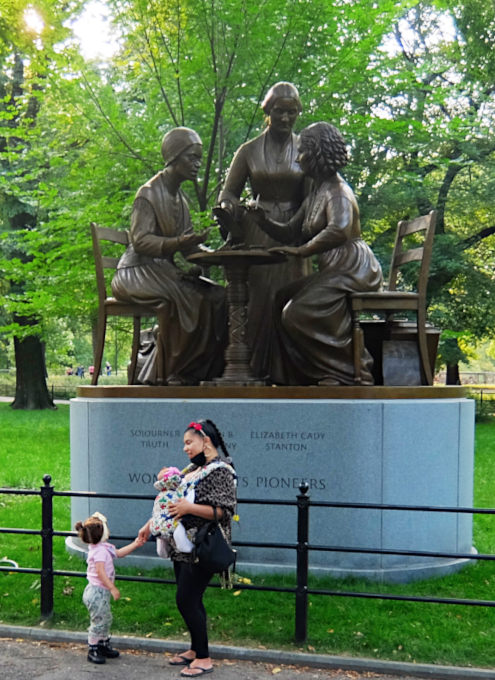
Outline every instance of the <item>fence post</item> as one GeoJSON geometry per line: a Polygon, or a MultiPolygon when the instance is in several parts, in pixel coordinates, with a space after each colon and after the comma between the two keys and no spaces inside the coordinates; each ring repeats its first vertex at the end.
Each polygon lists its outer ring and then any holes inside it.
{"type": "Polygon", "coordinates": [[[53,611],[54,575],[53,574],[53,493],[54,487],[50,485],[51,479],[51,475],[44,475],[43,480],[45,485],[41,488],[42,510],[42,559],[41,582],[41,604],[40,608],[41,618],[45,620],[51,618],[53,611]]]}
{"type": "Polygon", "coordinates": [[[308,617],[308,550],[309,526],[309,505],[310,497],[306,495],[309,489],[308,483],[302,483],[299,487],[300,493],[297,497],[297,576],[296,599],[295,632],[295,638],[296,642],[303,642],[307,640],[308,617]]]}

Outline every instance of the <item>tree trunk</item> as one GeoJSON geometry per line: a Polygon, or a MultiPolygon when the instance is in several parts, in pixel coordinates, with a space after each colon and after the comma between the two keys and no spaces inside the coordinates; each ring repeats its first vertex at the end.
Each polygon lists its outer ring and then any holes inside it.
{"type": "Polygon", "coordinates": [[[451,364],[447,363],[446,368],[446,385],[461,385],[460,379],[459,368],[459,363],[451,364]]]}
{"type": "MultiPolygon", "coordinates": [[[[47,388],[45,360],[43,346],[39,336],[31,335],[22,340],[15,336],[14,340],[16,367],[16,393],[14,401],[11,405],[13,409],[28,410],[56,409],[47,388]]],[[[18,317],[14,320],[24,326],[36,324],[34,320],[24,317],[18,317]]]]}

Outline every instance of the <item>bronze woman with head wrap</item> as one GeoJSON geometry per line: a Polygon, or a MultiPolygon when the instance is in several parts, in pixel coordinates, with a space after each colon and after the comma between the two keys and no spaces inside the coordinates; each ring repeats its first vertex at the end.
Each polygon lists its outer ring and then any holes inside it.
{"type": "MultiPolygon", "coordinates": [[[[292,83],[280,82],[270,88],[262,104],[268,123],[266,130],[256,138],[242,145],[235,154],[219,199],[220,205],[236,219],[242,233],[241,241],[248,247],[257,245],[266,248],[277,243],[259,228],[239,205],[240,197],[248,181],[254,198],[258,196],[260,204],[271,218],[283,222],[288,221],[301,206],[304,196],[304,176],[296,160],[296,135],[291,131],[302,109],[298,91],[292,83]]],[[[255,375],[262,378],[271,373],[269,342],[272,319],[271,308],[276,291],[283,286],[311,272],[310,262],[289,256],[288,262],[276,265],[251,267],[249,278],[250,299],[248,309],[248,343],[252,352],[251,366],[255,375]]]]}
{"type": "MultiPolygon", "coordinates": [[[[255,209],[251,212],[262,228],[281,243],[290,243],[300,239],[302,245],[298,247],[283,246],[276,249],[304,259],[317,254],[319,272],[288,285],[277,293],[273,309],[275,331],[272,338],[272,379],[280,384],[303,385],[315,384],[334,385],[351,385],[354,381],[354,372],[351,317],[347,297],[350,293],[379,290],[382,282],[381,267],[368,245],[362,240],[358,206],[352,190],[337,172],[348,163],[345,143],[339,131],[329,123],[319,122],[302,131],[298,140],[298,161],[303,172],[312,177],[315,183],[315,190],[309,195],[296,215],[285,225],[266,218],[264,211],[255,209]]],[[[362,356],[362,374],[365,384],[374,384],[371,374],[372,358],[365,349],[362,356]]]]}
{"type": "MultiPolygon", "coordinates": [[[[165,381],[169,384],[194,384],[220,375],[223,368],[223,353],[226,343],[227,315],[225,290],[221,287],[188,275],[176,266],[173,256],[179,252],[187,256],[197,251],[208,233],[194,234],[186,199],[180,188],[183,181],[196,179],[202,159],[202,141],[194,130],[182,127],[171,130],[163,137],[162,148],[165,168],[138,190],[133,206],[130,234],[130,244],[121,259],[112,283],[112,292],[118,300],[160,306],[169,322],[168,332],[163,334],[165,381]]],[[[157,348],[148,357],[138,377],[140,383],[157,384],[157,348]]]]}
{"type": "Polygon", "coordinates": [[[196,144],[202,147],[202,141],[198,134],[192,129],[185,127],[177,127],[165,134],[162,141],[161,150],[165,165],[167,167],[184,151],[191,146],[196,145],[196,144]]]}

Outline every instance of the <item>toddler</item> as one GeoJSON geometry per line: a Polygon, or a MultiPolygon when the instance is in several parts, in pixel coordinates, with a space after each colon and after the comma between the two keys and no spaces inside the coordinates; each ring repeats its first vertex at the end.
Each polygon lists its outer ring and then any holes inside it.
{"type": "Polygon", "coordinates": [[[118,549],[112,544],[108,543],[109,533],[106,519],[101,513],[96,512],[83,523],[78,521],[75,527],[81,540],[89,545],[87,561],[87,578],[89,582],[85,589],[83,596],[83,601],[90,614],[90,624],[88,638],[88,661],[98,664],[106,663],[106,658],[115,658],[119,656],[119,652],[110,646],[109,632],[112,619],[110,603],[110,595],[116,600],[120,598],[120,591],[114,586],[115,570],[113,561],[115,557],[123,558],[144,544],[144,540],[137,537],[133,543],[118,549]]]}

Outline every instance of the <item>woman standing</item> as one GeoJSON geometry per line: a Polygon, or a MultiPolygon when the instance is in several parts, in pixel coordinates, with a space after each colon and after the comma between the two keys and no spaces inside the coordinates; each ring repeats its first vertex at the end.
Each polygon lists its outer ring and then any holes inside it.
{"type": "MultiPolygon", "coordinates": [[[[304,202],[297,214],[285,225],[266,218],[264,211],[254,208],[252,214],[262,228],[281,243],[290,243],[300,239],[304,245],[298,247],[280,246],[275,250],[302,258],[318,255],[319,272],[304,278],[280,290],[276,297],[274,308],[274,319],[276,331],[273,347],[278,358],[277,371],[272,377],[281,384],[296,385],[350,385],[354,383],[354,370],[352,336],[352,321],[347,297],[353,292],[377,291],[382,283],[381,267],[370,248],[362,239],[358,206],[352,190],[337,171],[348,163],[345,141],[338,130],[328,123],[318,122],[301,131],[298,141],[298,162],[303,172],[314,179],[315,189],[304,202]]],[[[371,372],[372,358],[364,347],[361,359],[363,384],[373,385],[371,372]]]]}
{"type": "MultiPolygon", "coordinates": [[[[215,518],[215,510],[227,542],[231,543],[231,519],[234,514],[236,502],[235,475],[227,448],[217,426],[210,420],[189,423],[184,435],[184,449],[191,463],[185,470],[185,480],[189,482],[200,476],[200,480],[195,486],[194,503],[184,498],[170,507],[170,514],[182,523],[189,538],[194,542],[194,534],[204,525],[215,518]],[[218,448],[223,450],[227,462],[220,460],[218,448]]],[[[178,654],[170,660],[170,665],[187,666],[180,674],[185,677],[193,677],[213,672],[213,668],[208,648],[207,625],[206,612],[202,600],[206,587],[214,574],[201,568],[194,560],[192,553],[179,551],[172,537],[170,541],[170,557],[173,562],[177,583],[176,603],[191,635],[191,648],[183,654],[178,654]]],[[[150,534],[150,521],[139,531],[139,538],[147,540],[150,534]]],[[[158,476],[162,476],[163,469],[158,476]]]]}
{"type": "MultiPolygon", "coordinates": [[[[174,264],[174,255],[180,252],[186,256],[198,251],[198,247],[205,239],[207,232],[197,234],[193,232],[187,201],[180,187],[185,180],[196,180],[202,159],[202,143],[198,133],[188,128],[174,128],[163,137],[162,148],[165,168],[138,190],[133,206],[130,235],[130,244],[120,261],[112,283],[112,292],[117,300],[159,306],[166,331],[161,334],[164,381],[170,385],[193,384],[221,375],[223,367],[223,353],[227,339],[227,311],[225,290],[209,281],[187,274],[174,264]]],[[[158,373],[160,343],[148,357],[138,377],[140,383],[156,384],[161,377],[158,373]]]]}
{"type": "MultiPolygon", "coordinates": [[[[239,225],[243,233],[241,239],[247,248],[252,246],[271,247],[277,243],[254,222],[245,211],[239,209],[239,200],[248,180],[254,197],[259,197],[259,203],[271,219],[286,223],[297,211],[304,199],[304,176],[296,160],[296,135],[291,131],[302,110],[302,106],[297,88],[289,82],[279,82],[269,90],[262,104],[262,108],[268,119],[268,125],[265,131],[256,138],[242,145],[235,154],[219,199],[220,206],[229,212],[239,225]]],[[[311,272],[311,261],[290,257],[286,263],[274,265],[251,267],[249,275],[249,285],[250,297],[248,309],[247,340],[252,352],[251,365],[255,376],[262,378],[271,374],[269,341],[271,334],[272,303],[276,291],[283,286],[311,272]]]]}

